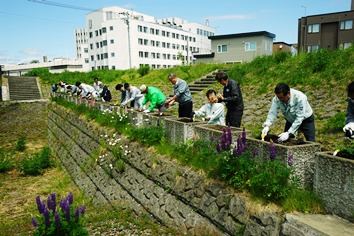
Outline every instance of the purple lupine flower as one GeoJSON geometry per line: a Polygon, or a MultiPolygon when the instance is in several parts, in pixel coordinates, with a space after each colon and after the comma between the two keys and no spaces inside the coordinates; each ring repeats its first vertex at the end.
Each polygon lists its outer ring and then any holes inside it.
{"type": "Polygon", "coordinates": [[[234,146],[233,152],[233,156],[236,157],[238,156],[237,141],[234,146]]]}
{"type": "Polygon", "coordinates": [[[270,150],[270,155],[269,157],[271,161],[274,161],[276,157],[276,147],[274,143],[272,142],[270,143],[269,152],[270,150]]]}
{"type": "Polygon", "coordinates": [[[79,221],[79,217],[80,211],[78,206],[76,206],[74,217],[76,221],[79,221]]]}
{"type": "Polygon", "coordinates": [[[32,224],[34,227],[38,227],[38,223],[35,219],[35,218],[32,217],[32,224]]]}
{"type": "Polygon", "coordinates": [[[60,217],[58,212],[57,211],[54,213],[55,223],[56,227],[59,228],[60,226],[60,217]]]}
{"type": "Polygon", "coordinates": [[[216,150],[219,154],[221,151],[221,147],[219,142],[217,140],[216,148],[216,150]]]}
{"type": "Polygon", "coordinates": [[[226,150],[226,146],[227,138],[226,130],[224,128],[223,131],[221,139],[221,146],[222,150],[226,150]]]}
{"type": "Polygon", "coordinates": [[[67,197],[67,199],[70,206],[73,202],[73,194],[74,193],[70,192],[67,197]]]}
{"type": "Polygon", "coordinates": [[[48,208],[45,208],[43,212],[43,214],[45,222],[46,227],[49,228],[51,223],[50,220],[50,212],[48,208]]]}
{"type": "Polygon", "coordinates": [[[288,159],[287,160],[288,166],[292,166],[293,164],[293,154],[290,152],[288,152],[288,159]]]}
{"type": "Polygon", "coordinates": [[[47,201],[47,205],[49,210],[52,210],[52,204],[53,206],[52,201],[52,200],[50,195],[48,195],[47,201]]]}
{"type": "Polygon", "coordinates": [[[242,138],[239,136],[237,140],[237,149],[238,155],[241,155],[243,153],[243,149],[242,138]]]}
{"type": "Polygon", "coordinates": [[[86,210],[86,206],[84,204],[80,209],[80,214],[83,215],[84,215],[86,210]]]}
{"type": "Polygon", "coordinates": [[[232,131],[230,125],[229,125],[227,131],[227,135],[228,141],[231,145],[232,141],[232,131]]]}
{"type": "Polygon", "coordinates": [[[60,203],[60,207],[61,207],[63,213],[65,213],[69,210],[68,209],[70,210],[70,205],[68,203],[67,199],[62,199],[60,203]]]}
{"type": "Polygon", "coordinates": [[[213,136],[210,137],[210,142],[214,142],[215,141],[213,136]]]}
{"type": "Polygon", "coordinates": [[[70,206],[69,204],[66,210],[66,214],[65,217],[67,221],[70,221],[70,206]]]}
{"type": "Polygon", "coordinates": [[[243,128],[242,135],[242,141],[245,145],[246,141],[246,132],[245,128],[243,128]]]}
{"type": "Polygon", "coordinates": [[[42,214],[44,210],[45,204],[43,208],[43,205],[40,199],[40,196],[37,196],[36,198],[37,208],[39,213],[42,214]]]}
{"type": "Polygon", "coordinates": [[[50,195],[51,197],[52,206],[53,214],[56,210],[56,194],[55,193],[51,193],[50,195]]]}

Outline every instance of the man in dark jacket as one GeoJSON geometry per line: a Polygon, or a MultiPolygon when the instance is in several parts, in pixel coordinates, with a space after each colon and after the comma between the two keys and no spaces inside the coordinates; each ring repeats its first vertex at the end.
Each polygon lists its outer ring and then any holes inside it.
{"type": "Polygon", "coordinates": [[[228,77],[228,75],[224,72],[218,72],[215,78],[218,82],[224,86],[223,95],[219,94],[217,95],[219,102],[224,102],[227,108],[226,119],[226,125],[229,125],[235,127],[240,127],[243,113],[244,106],[243,101],[242,95],[240,87],[236,81],[228,77]]]}
{"type": "Polygon", "coordinates": [[[346,120],[346,124],[343,128],[343,130],[346,134],[345,136],[351,139],[354,139],[354,82],[352,82],[348,85],[347,90],[348,100],[347,107],[346,120]]]}
{"type": "Polygon", "coordinates": [[[110,102],[112,98],[111,93],[108,87],[101,82],[99,85],[99,86],[101,90],[100,96],[104,102],[110,102]]]}

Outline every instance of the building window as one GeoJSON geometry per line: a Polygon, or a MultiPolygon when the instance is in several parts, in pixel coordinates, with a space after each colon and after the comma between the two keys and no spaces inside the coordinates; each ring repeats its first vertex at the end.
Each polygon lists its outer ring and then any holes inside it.
{"type": "Polygon", "coordinates": [[[320,29],[320,24],[312,24],[308,25],[308,33],[318,33],[320,29]]]}
{"type": "Polygon", "coordinates": [[[138,25],[138,32],[143,32],[143,27],[140,25],[138,25]]]}
{"type": "Polygon", "coordinates": [[[86,64],[89,63],[89,59],[87,58],[84,59],[86,64]]]}
{"type": "Polygon", "coordinates": [[[165,31],[162,31],[162,36],[165,36],[165,31]]]}
{"type": "Polygon", "coordinates": [[[151,46],[155,46],[155,41],[153,40],[150,41],[151,46]]]}
{"type": "Polygon", "coordinates": [[[103,27],[102,29],[102,33],[106,33],[106,27],[103,27]]]}
{"type": "Polygon", "coordinates": [[[153,52],[152,51],[151,56],[152,58],[156,58],[156,54],[153,52]]]}
{"type": "Polygon", "coordinates": [[[141,51],[139,51],[139,57],[142,58],[143,56],[143,52],[141,51]]]}
{"type": "Polygon", "coordinates": [[[156,56],[157,59],[161,58],[160,57],[160,53],[157,53],[156,56]]]}
{"type": "Polygon", "coordinates": [[[93,44],[90,44],[90,49],[93,50],[93,44]]]}
{"type": "Polygon", "coordinates": [[[155,34],[155,32],[154,28],[150,28],[150,34],[155,34]]]}
{"type": "Polygon", "coordinates": [[[144,39],[144,45],[148,45],[148,39],[144,39]]]}
{"type": "Polygon", "coordinates": [[[160,30],[158,29],[156,29],[155,34],[158,35],[160,34],[160,30]]]}
{"type": "Polygon", "coordinates": [[[341,21],[340,24],[340,30],[349,30],[353,28],[353,20],[348,20],[346,21],[341,21]]]}
{"type": "Polygon", "coordinates": [[[170,32],[166,32],[166,37],[170,37],[170,32]]]}
{"type": "Polygon", "coordinates": [[[144,55],[145,58],[148,58],[149,56],[149,52],[145,52],[144,55]]]}
{"type": "Polygon", "coordinates": [[[93,33],[91,31],[89,34],[90,39],[91,38],[93,37],[93,33]]]}
{"type": "Polygon", "coordinates": [[[143,39],[142,38],[138,38],[138,43],[139,45],[143,45],[143,39]]]}
{"type": "MultiPolygon", "coordinates": [[[[109,58],[108,57],[108,53],[105,53],[103,54],[105,59],[109,58]]],[[[107,67],[107,69],[108,69],[108,68],[107,67]]]]}
{"type": "Polygon", "coordinates": [[[102,42],[103,46],[107,46],[107,40],[103,40],[102,42]]]}
{"type": "Polygon", "coordinates": [[[223,53],[227,52],[227,48],[228,50],[227,45],[217,45],[217,52],[219,53],[223,53]]]}
{"type": "Polygon", "coordinates": [[[317,52],[319,49],[319,45],[309,45],[307,49],[308,54],[309,53],[313,52],[317,52]]]}
{"type": "Polygon", "coordinates": [[[111,57],[115,57],[115,53],[113,51],[111,54],[111,57]]]}
{"type": "Polygon", "coordinates": [[[113,26],[110,26],[110,31],[113,31],[113,26]]]}
{"type": "Polygon", "coordinates": [[[96,48],[99,48],[99,44],[100,43],[96,42],[96,48]]]}
{"type": "Polygon", "coordinates": [[[84,48],[84,53],[88,53],[88,48],[84,48]]]}
{"type": "Polygon", "coordinates": [[[112,68],[114,71],[116,67],[114,66],[112,66],[112,68]]]}
{"type": "Polygon", "coordinates": [[[114,39],[111,39],[110,42],[112,44],[114,44],[114,39]]]}
{"type": "Polygon", "coordinates": [[[160,42],[158,41],[156,41],[156,47],[160,47],[160,42]]]}
{"type": "Polygon", "coordinates": [[[256,42],[245,42],[245,51],[256,51],[256,42]]]}
{"type": "Polygon", "coordinates": [[[94,55],[91,55],[91,61],[94,61],[94,55]]]}
{"type": "Polygon", "coordinates": [[[143,30],[144,33],[147,33],[148,31],[148,27],[144,27],[143,30]]]}
{"type": "Polygon", "coordinates": [[[344,42],[346,43],[340,43],[339,45],[339,49],[345,49],[349,48],[352,44],[353,43],[344,42]]]}

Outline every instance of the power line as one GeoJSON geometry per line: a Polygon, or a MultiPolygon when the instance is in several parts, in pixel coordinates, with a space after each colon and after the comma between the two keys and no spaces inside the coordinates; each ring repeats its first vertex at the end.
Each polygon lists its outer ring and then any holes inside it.
{"type": "Polygon", "coordinates": [[[66,4],[56,2],[52,1],[44,0],[27,0],[34,3],[37,3],[47,5],[59,7],[71,9],[86,11],[92,12],[93,11],[98,11],[95,9],[88,8],[77,6],[66,4]]]}

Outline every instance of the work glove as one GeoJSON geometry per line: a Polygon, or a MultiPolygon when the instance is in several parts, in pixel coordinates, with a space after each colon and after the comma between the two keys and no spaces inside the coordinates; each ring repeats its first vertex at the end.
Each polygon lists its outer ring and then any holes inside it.
{"type": "Polygon", "coordinates": [[[343,131],[346,132],[347,130],[351,130],[354,131],[354,122],[351,122],[347,124],[343,127],[343,131]]]}
{"type": "Polygon", "coordinates": [[[285,132],[281,133],[278,137],[279,137],[278,142],[284,142],[289,139],[289,132],[285,132]]]}
{"type": "Polygon", "coordinates": [[[266,136],[269,131],[269,126],[265,126],[262,131],[262,137],[266,136]]]}
{"type": "Polygon", "coordinates": [[[150,111],[151,110],[148,109],[144,110],[144,113],[149,113],[150,111]]]}

